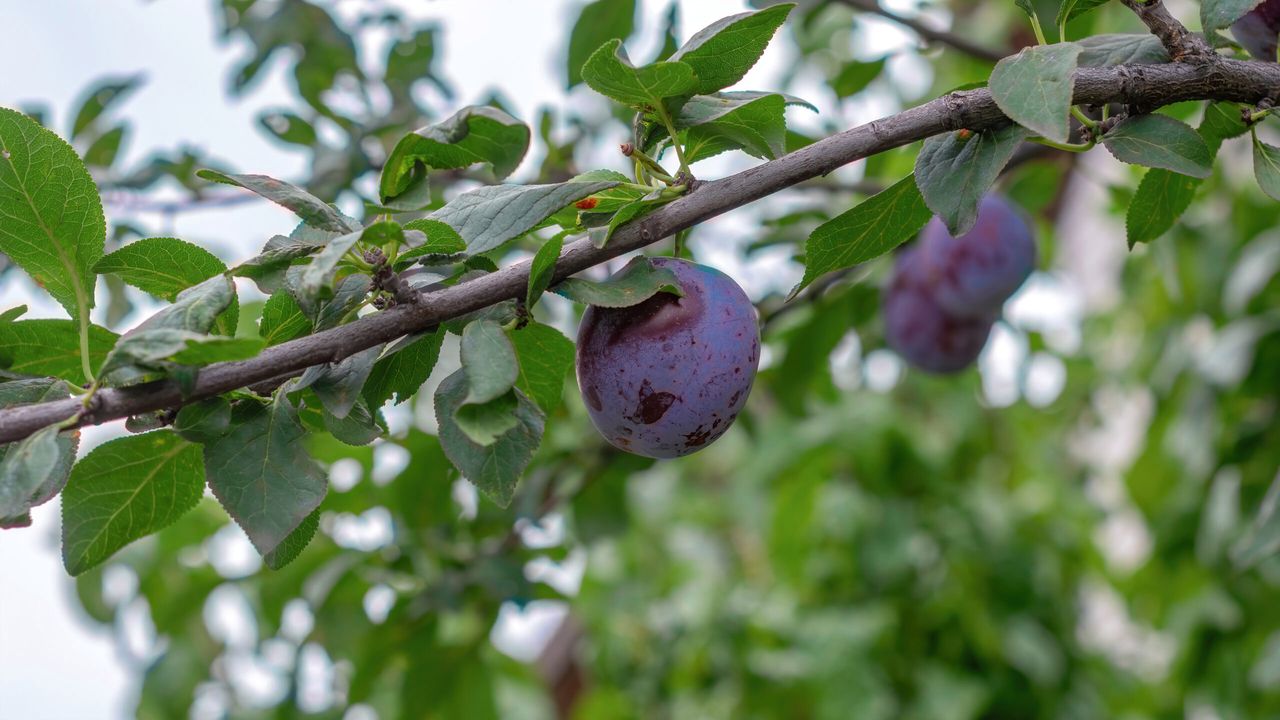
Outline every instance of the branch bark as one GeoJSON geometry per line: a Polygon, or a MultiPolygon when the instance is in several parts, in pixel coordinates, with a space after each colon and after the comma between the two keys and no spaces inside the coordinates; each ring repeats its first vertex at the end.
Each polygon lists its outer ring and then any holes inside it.
{"type": "Polygon", "coordinates": [[[985,61],[996,62],[1009,53],[977,44],[951,32],[936,30],[917,20],[898,15],[880,6],[878,0],[840,0],[843,4],[856,9],[878,15],[910,29],[925,40],[949,46],[968,55],[985,61]]]}
{"type": "Polygon", "coordinates": [[[1202,37],[1191,32],[1167,10],[1162,0],[1121,0],[1127,7],[1132,10],[1154,35],[1159,38],[1174,62],[1182,62],[1201,63],[1214,61],[1217,57],[1209,43],[1202,37]]]}
{"type": "MultiPolygon", "coordinates": [[[[711,218],[868,156],[961,128],[980,130],[1008,123],[986,88],[952,93],[901,113],[838,133],[795,152],[723,179],[701,183],[695,191],[618,230],[607,247],[598,249],[587,237],[568,244],[556,264],[555,281],[637,249],[711,218]]],[[[200,371],[192,394],[184,398],[174,381],[158,381],[131,387],[104,389],[97,394],[92,411],[79,419],[78,425],[94,424],[150,411],[179,407],[191,401],[299,373],[308,367],[338,360],[360,351],[525,293],[531,264],[523,262],[471,281],[425,294],[415,303],[397,305],[349,324],[269,348],[253,359],[210,365],[200,371]]],[[[1121,102],[1152,108],[1187,100],[1216,100],[1255,103],[1280,89],[1280,64],[1222,59],[1203,64],[1178,63],[1106,68],[1081,68],[1076,72],[1074,102],[1087,105],[1121,102]]],[[[0,410],[0,444],[19,440],[48,425],[74,417],[82,404],[75,398],[0,410]]]]}

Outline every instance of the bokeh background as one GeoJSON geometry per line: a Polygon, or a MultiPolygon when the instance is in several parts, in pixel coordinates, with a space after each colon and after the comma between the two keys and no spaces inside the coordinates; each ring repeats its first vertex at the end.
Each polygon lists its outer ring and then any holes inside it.
{"type": "MultiPolygon", "coordinates": [[[[1123,214],[1140,174],[1098,149],[1082,157],[1045,154],[1008,172],[1000,187],[1036,220],[1041,268],[1010,302],[975,370],[940,379],[909,371],[884,345],[876,308],[884,261],[862,267],[785,306],[808,230],[910,171],[917,146],[863,161],[697,227],[688,241],[696,258],[731,273],[760,306],[765,336],[761,373],[747,412],[720,442],[692,458],[657,464],[611,451],[591,430],[572,383],[511,510],[498,510],[453,475],[432,436],[431,390],[457,364],[452,344],[416,401],[386,410],[392,438],[354,450],[320,434],[308,441],[332,479],[319,536],[295,564],[273,574],[213,502],[74,581],[58,561],[58,501],[35,509],[32,528],[0,532],[0,716],[18,718],[715,718],[1257,718],[1280,716],[1280,525],[1261,509],[1280,466],[1277,208],[1252,185],[1246,141],[1226,144],[1217,170],[1179,226],[1153,244],[1126,247],[1123,214]]],[[[386,151],[402,134],[467,104],[497,103],[535,128],[535,144],[513,179],[544,182],[596,167],[626,169],[615,147],[627,137],[626,117],[582,85],[566,90],[567,50],[583,1],[116,0],[0,1],[0,105],[25,109],[68,138],[87,107],[106,109],[76,135],[106,198],[112,247],[141,236],[176,235],[238,262],[294,222],[284,210],[195,180],[194,169],[209,166],[294,179],[359,216],[386,151]]],[[[739,88],[789,91],[819,108],[788,110],[792,147],[984,79],[992,67],[843,2],[805,2],[739,88]]],[[[1031,41],[1012,3],[891,1],[883,7],[999,50],[1031,41]]],[[[639,1],[627,47],[639,62],[696,29],[749,5],[731,0],[639,1]]],[[[104,285],[93,321],[122,331],[156,307],[129,287],[104,285]]],[[[0,308],[28,303],[31,317],[61,317],[61,310],[17,272],[0,274],[0,308]]],[[[1118,3],[1071,24],[1072,37],[1142,29],[1118,3]]],[[[760,161],[729,153],[696,166],[699,177],[719,177],[760,161]]],[[[574,308],[548,297],[545,320],[573,333],[574,308]]],[[[81,453],[125,430],[113,424],[84,431],[81,453]]],[[[441,202],[481,180],[459,172],[442,183],[441,202]]],[[[250,333],[256,289],[239,284],[250,333]]],[[[1167,111],[1194,123],[1203,107],[1188,103],[1167,111]]],[[[1197,5],[1169,3],[1192,26],[1197,5]]]]}

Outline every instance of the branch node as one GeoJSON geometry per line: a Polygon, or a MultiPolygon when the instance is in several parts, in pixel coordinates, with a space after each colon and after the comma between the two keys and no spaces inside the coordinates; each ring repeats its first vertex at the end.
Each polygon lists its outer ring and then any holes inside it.
{"type": "Polygon", "coordinates": [[[1163,44],[1173,62],[1192,64],[1211,64],[1219,58],[1205,39],[1191,32],[1167,10],[1162,0],[1122,0],[1163,44]]]}

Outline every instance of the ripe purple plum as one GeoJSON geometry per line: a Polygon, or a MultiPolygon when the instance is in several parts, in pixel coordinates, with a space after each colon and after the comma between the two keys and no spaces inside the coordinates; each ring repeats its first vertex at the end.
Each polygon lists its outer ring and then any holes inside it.
{"type": "Polygon", "coordinates": [[[578,333],[577,372],[580,389],[593,424],[609,443],[627,452],[655,458],[671,458],[690,454],[710,444],[727,430],[746,403],[758,366],[760,341],[756,310],[743,291],[729,276],[713,268],[675,258],[652,258],[653,265],[673,271],[684,296],[661,292],[640,304],[623,308],[588,307],[578,333]]]}
{"type": "Polygon", "coordinates": [[[1034,269],[1037,252],[1030,226],[1017,209],[1002,197],[991,195],[981,201],[975,226],[959,238],[953,237],[940,219],[935,217],[926,227],[920,238],[921,270],[933,277],[933,299],[948,313],[957,317],[984,318],[998,312],[1002,305],[1023,283],[1034,269]]]}
{"type": "Polygon", "coordinates": [[[1280,34],[1280,0],[1266,0],[1231,25],[1230,30],[1232,35],[1255,59],[1272,62],[1277,62],[1277,39],[1280,34]]]}
{"type": "Polygon", "coordinates": [[[891,280],[884,293],[881,309],[885,325],[885,335],[888,345],[913,366],[925,371],[940,374],[958,372],[974,362],[985,345],[994,321],[994,315],[979,317],[961,317],[950,313],[939,304],[935,296],[937,285],[924,262],[922,246],[918,245],[899,254],[891,280]]]}

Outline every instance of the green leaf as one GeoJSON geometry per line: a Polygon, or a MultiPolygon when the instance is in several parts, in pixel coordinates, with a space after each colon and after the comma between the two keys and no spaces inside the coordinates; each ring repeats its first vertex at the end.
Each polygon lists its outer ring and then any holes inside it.
{"type": "Polygon", "coordinates": [[[1055,24],[1061,27],[1076,18],[1084,15],[1096,8],[1106,4],[1107,0],[1062,0],[1056,20],[1055,24]]]}
{"type": "MultiPolygon", "coordinates": [[[[79,386],[87,384],[80,359],[79,330],[76,323],[68,320],[46,319],[32,319],[0,324],[0,367],[22,375],[58,377],[79,386]]],[[[102,363],[120,336],[98,325],[88,325],[90,366],[95,368],[102,363]]]]}
{"type": "Polygon", "coordinates": [[[638,68],[632,65],[620,40],[615,39],[600,46],[588,59],[582,69],[582,78],[593,90],[622,104],[637,108],[658,107],[665,98],[692,94],[698,85],[692,66],[681,62],[659,62],[638,68]]]}
{"type": "Polygon", "coordinates": [[[101,563],[129,543],[165,528],[196,506],[203,494],[204,476],[200,448],[172,432],[161,430],[115,439],[98,446],[74,466],[62,498],[62,559],[67,572],[75,576],[101,563]]]}
{"type": "Polygon", "coordinates": [[[232,268],[230,274],[239,277],[252,278],[262,292],[270,294],[279,290],[284,281],[286,272],[294,261],[317,252],[323,248],[330,238],[325,238],[321,243],[306,239],[277,235],[268,240],[260,254],[249,259],[232,268]]]}
{"type": "Polygon", "coordinates": [[[405,338],[390,346],[376,362],[364,386],[363,395],[369,407],[373,409],[381,408],[386,402],[394,397],[396,405],[406,401],[425,383],[437,362],[445,332],[438,331],[405,338]]]}
{"type": "Polygon", "coordinates": [[[259,334],[269,346],[275,345],[307,335],[311,329],[311,322],[304,314],[290,293],[282,290],[271,295],[263,306],[262,314],[259,326],[259,334]]]}
{"type": "Polygon", "coordinates": [[[173,422],[173,429],[186,440],[196,443],[209,443],[224,435],[230,426],[231,416],[231,406],[226,398],[218,396],[187,405],[180,409],[173,422]]]}
{"type": "Polygon", "coordinates": [[[678,195],[667,195],[661,190],[655,190],[650,193],[634,200],[618,209],[610,218],[604,233],[598,236],[595,242],[597,247],[605,247],[616,230],[622,226],[640,217],[658,207],[675,199],[678,195]]]}
{"type": "Polygon", "coordinates": [[[463,330],[460,347],[461,364],[468,381],[468,393],[465,399],[465,404],[480,404],[489,402],[506,393],[516,382],[519,370],[514,348],[501,327],[496,323],[486,320],[480,320],[469,324],[463,330]]]}
{"type": "Polygon", "coordinates": [[[559,258],[563,245],[564,236],[558,233],[540,247],[531,262],[529,277],[525,302],[526,309],[531,311],[550,284],[554,276],[555,265],[559,258]]]}
{"type": "Polygon", "coordinates": [[[127,126],[122,125],[111,129],[94,140],[84,153],[84,162],[88,167],[107,168],[113,164],[118,154],[128,129],[127,126]]]}
{"type": "Polygon", "coordinates": [[[421,261],[429,263],[439,261],[452,261],[466,251],[466,243],[453,227],[442,221],[426,218],[422,218],[405,223],[405,232],[418,231],[426,237],[425,242],[412,247],[398,255],[396,259],[397,266],[407,265],[409,261],[421,261]]]}
{"type": "MultiPolygon", "coordinates": [[[[61,489],[70,471],[78,442],[79,432],[57,433],[57,426],[50,426],[21,441],[0,446],[0,529],[29,525],[29,509],[45,502],[61,489]],[[52,463],[45,465],[50,453],[54,458],[52,463]]],[[[48,378],[37,378],[0,383],[0,409],[65,399],[70,395],[70,389],[64,381],[48,378]]]]}
{"type": "Polygon", "coordinates": [[[1015,6],[1022,10],[1028,17],[1034,20],[1037,16],[1032,0],[1014,0],[1015,6]]]}
{"type": "Polygon", "coordinates": [[[319,518],[320,512],[318,508],[307,516],[297,528],[292,532],[278,545],[276,549],[263,555],[264,564],[272,570],[280,570],[297,558],[313,539],[319,527],[319,518]]]}
{"type": "Polygon", "coordinates": [[[1219,29],[1228,27],[1260,4],[1260,0],[1202,0],[1200,7],[1201,23],[1205,33],[1211,35],[1219,29]]]}
{"type": "Polygon", "coordinates": [[[360,230],[358,224],[352,223],[333,207],[302,189],[280,180],[266,176],[249,174],[226,174],[204,168],[196,174],[206,180],[241,187],[251,191],[294,212],[308,225],[324,230],[340,233],[348,233],[360,230]]]}
{"type": "Polygon", "coordinates": [[[507,392],[492,400],[482,403],[469,403],[461,405],[457,410],[453,419],[458,428],[473,442],[482,446],[492,445],[500,436],[517,425],[515,413],[518,403],[514,389],[507,392]]]}
{"type": "Polygon", "coordinates": [[[421,80],[431,80],[444,96],[451,97],[451,91],[441,78],[437,76],[434,66],[439,46],[437,36],[441,29],[431,25],[427,25],[408,36],[397,40],[388,50],[385,65],[384,81],[395,98],[404,98],[412,102],[412,85],[421,80]]]}
{"type": "MultiPolygon", "coordinates": [[[[23,440],[0,447],[0,523],[0,529],[30,525],[29,510],[49,500],[63,488],[70,473],[79,439],[78,431],[60,433],[59,423],[42,428],[23,440]]],[[[48,399],[66,397],[66,385],[59,383],[49,390],[48,399]]]]}
{"type": "Polygon", "coordinates": [[[1074,86],[1074,76],[1081,47],[1073,43],[1059,43],[1052,45],[1027,47],[1015,55],[1001,59],[991,73],[989,85],[994,100],[1000,109],[1017,123],[1054,141],[1066,143],[1069,139],[1069,116],[1074,86]]]}
{"type": "Polygon", "coordinates": [[[1168,116],[1156,114],[1149,114],[1130,117],[1120,122],[1103,137],[1103,143],[1116,158],[1124,162],[1150,167],[1161,168],[1197,178],[1207,178],[1212,172],[1213,158],[1202,136],[1188,125],[1168,116]]]}
{"type": "Polygon", "coordinates": [[[816,228],[807,239],[805,247],[805,273],[803,279],[790,293],[791,298],[818,277],[828,272],[845,268],[870,260],[890,251],[920,231],[932,216],[916,184],[914,176],[908,177],[816,228]]]}
{"type": "MultiPolygon", "coordinates": [[[[9,408],[22,405],[42,403],[67,398],[71,392],[66,382],[52,378],[29,378],[0,383],[0,409],[9,408]]],[[[0,457],[3,457],[4,449],[7,445],[0,445],[0,457]]]]}
{"type": "Polygon", "coordinates": [[[256,356],[267,346],[261,338],[243,337],[239,338],[235,337],[197,335],[195,339],[187,340],[185,348],[172,355],[170,359],[177,364],[192,366],[202,366],[214,363],[248,359],[256,356]]]}
{"type": "Polygon", "coordinates": [[[680,10],[678,0],[672,0],[668,5],[664,17],[662,37],[662,45],[654,61],[668,60],[679,48],[679,30],[680,10]]]}
{"type": "Polygon", "coordinates": [[[583,7],[570,34],[567,57],[567,88],[571,89],[582,82],[582,69],[589,56],[602,44],[611,39],[624,40],[634,32],[635,0],[596,0],[583,7]]]}
{"type": "Polygon", "coordinates": [[[5,108],[0,108],[0,218],[0,251],[25,271],[66,309],[74,321],[87,320],[89,311],[94,306],[95,274],[91,268],[102,255],[106,232],[105,219],[95,183],[73,149],[67,143],[26,116],[5,108]]]}
{"type": "Polygon", "coordinates": [[[1162,169],[1155,169],[1148,171],[1140,182],[1130,203],[1126,218],[1127,243],[1131,249],[1139,242],[1145,243],[1155,239],[1167,232],[1190,205],[1201,180],[1162,169]]]}
{"type": "Polygon", "coordinates": [[[309,148],[317,143],[317,134],[312,124],[296,114],[282,111],[270,111],[262,113],[258,118],[259,125],[281,141],[289,144],[298,145],[309,148]]]}
{"type": "Polygon", "coordinates": [[[1273,200],[1280,200],[1280,148],[1263,143],[1255,134],[1253,142],[1253,160],[1255,177],[1260,188],[1273,200]]]}
{"type": "Polygon", "coordinates": [[[380,416],[370,409],[362,397],[354,405],[345,418],[337,418],[326,410],[321,414],[324,428],[341,443],[352,446],[363,446],[373,442],[385,432],[385,427],[380,422],[380,416]]]}
{"type": "Polygon", "coordinates": [[[300,389],[310,387],[318,396],[326,411],[339,420],[345,419],[360,398],[362,390],[382,349],[380,344],[349,356],[339,362],[309,367],[297,381],[296,387],[300,389]]]}
{"type": "MultiPolygon", "coordinates": [[[[1150,242],[1168,231],[1190,204],[1202,181],[1163,169],[1149,170],[1139,184],[1128,210],[1126,224],[1129,248],[1133,248],[1139,242],[1150,242]]],[[[1242,135],[1248,131],[1233,103],[1212,103],[1207,106],[1198,130],[1210,154],[1215,156],[1224,140],[1242,135]]]]}
{"type": "Polygon", "coordinates": [[[357,231],[335,238],[313,257],[310,263],[304,266],[299,277],[299,282],[291,288],[301,307],[332,296],[334,283],[338,270],[338,266],[345,256],[362,238],[365,231],[357,231]]]}
{"type": "Polygon", "coordinates": [[[130,366],[154,370],[165,369],[165,361],[188,348],[190,343],[213,342],[228,339],[207,337],[217,316],[227,308],[235,296],[233,283],[227,276],[219,275],[179,293],[174,302],[119,338],[103,363],[100,374],[118,382],[131,379],[130,366]]]}
{"type": "Polygon", "coordinates": [[[574,362],[575,356],[575,344],[557,329],[541,323],[531,322],[524,327],[508,333],[519,362],[519,374],[515,387],[531,399],[549,416],[561,405],[564,380],[574,362]]]}
{"type": "Polygon", "coordinates": [[[615,186],[618,182],[610,180],[594,182],[572,182],[543,185],[499,185],[483,187],[461,195],[444,207],[431,214],[430,218],[447,223],[457,231],[466,242],[468,252],[473,255],[488,252],[534,228],[557,211],[585,197],[615,186]]]}
{"type": "Polygon", "coordinates": [[[168,237],[152,237],[138,240],[102,257],[94,266],[95,272],[116,274],[123,281],[148,293],[172,302],[179,292],[225,271],[227,267],[221,260],[201,247],[179,239],[168,237]]]}
{"type": "Polygon", "coordinates": [[[718,93],[710,96],[696,95],[684,104],[674,122],[676,128],[688,128],[684,134],[687,160],[692,163],[715,155],[726,150],[739,148],[756,157],[763,159],[772,159],[784,153],[786,132],[784,109],[788,103],[808,104],[776,93],[742,91],[718,93]]]}
{"type": "Polygon", "coordinates": [[[469,383],[465,372],[460,370],[445,378],[437,390],[434,404],[439,427],[439,439],[447,457],[461,473],[492,501],[501,507],[507,507],[510,503],[519,479],[541,440],[544,428],[545,417],[539,408],[519,391],[515,391],[517,406],[514,413],[517,423],[488,446],[483,446],[470,440],[455,423],[454,417],[469,393],[469,383]]]}
{"type": "Polygon", "coordinates": [[[670,59],[691,65],[696,77],[695,94],[707,94],[732,85],[742,79],[759,59],[778,28],[783,24],[795,3],[783,3],[754,12],[741,13],[721,19],[694,34],[670,59]]]}
{"type": "Polygon", "coordinates": [[[1000,130],[975,132],[965,130],[934,136],[926,140],[915,164],[916,184],[930,210],[941,217],[952,235],[958,237],[968,232],[976,224],[978,204],[987,193],[1020,144],[1030,133],[1019,125],[1010,125],[1000,130]]]}
{"type": "Polygon", "coordinates": [[[371,279],[368,275],[356,274],[344,277],[334,292],[332,298],[318,301],[310,300],[304,303],[299,297],[295,295],[304,314],[312,318],[314,332],[335,327],[347,320],[362,304],[371,288],[371,279]]]}
{"type": "Polygon", "coordinates": [[[1076,42],[1082,49],[1078,59],[1078,67],[1100,67],[1131,64],[1158,64],[1170,62],[1170,58],[1159,38],[1149,33],[1136,33],[1134,34],[1106,34],[1090,36],[1076,42]]]}
{"type": "Polygon", "coordinates": [[[1241,136],[1248,132],[1250,128],[1244,121],[1239,110],[1239,106],[1230,102],[1212,102],[1207,105],[1198,130],[1211,154],[1215,157],[1225,140],[1241,136]]]}
{"type": "Polygon", "coordinates": [[[458,169],[481,163],[489,164],[499,181],[515,170],[527,151],[530,139],[530,130],[526,125],[499,109],[487,106],[467,106],[439,124],[423,127],[403,137],[388,156],[380,181],[380,195],[384,202],[403,194],[425,168],[442,169],[458,169]]]}
{"type": "Polygon", "coordinates": [[[843,99],[854,95],[863,90],[882,73],[886,61],[885,57],[881,59],[869,62],[852,61],[845,64],[831,82],[831,86],[837,97],[843,99]]]}
{"type": "Polygon", "coordinates": [[[23,304],[8,309],[0,313],[0,325],[11,323],[19,318],[28,311],[27,305],[23,304]]]}
{"type": "Polygon", "coordinates": [[[261,554],[272,553],[318,507],[326,492],[326,476],[306,452],[304,440],[306,432],[298,420],[296,411],[282,393],[269,406],[243,401],[234,408],[229,432],[204,447],[204,463],[209,486],[224,508],[244,531],[261,554]]]}
{"type": "Polygon", "coordinates": [[[624,268],[604,282],[597,282],[574,278],[568,278],[554,287],[553,291],[562,296],[579,303],[596,306],[617,308],[634,306],[650,298],[659,292],[666,292],[679,296],[683,295],[677,278],[670,269],[656,267],[646,257],[636,256],[624,268]]]}
{"type": "Polygon", "coordinates": [[[1231,559],[1237,570],[1246,570],[1280,551],[1280,515],[1277,511],[1277,507],[1280,503],[1280,476],[1276,476],[1263,499],[1256,516],[1241,538],[1232,548],[1230,553],[1231,559]]]}
{"type": "MultiPolygon", "coordinates": [[[[153,237],[140,239],[104,256],[95,264],[94,271],[100,274],[114,274],[126,283],[148,293],[172,302],[181,291],[226,271],[226,265],[210,252],[194,244],[172,237],[153,237]]],[[[238,313],[238,303],[234,301],[227,311],[218,319],[217,326],[219,332],[226,335],[234,334],[238,313]]]]}
{"type": "Polygon", "coordinates": [[[71,139],[76,139],[113,105],[127,97],[134,90],[143,84],[145,78],[140,74],[127,77],[104,79],[89,90],[77,111],[72,127],[71,139]]]}

